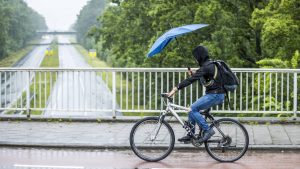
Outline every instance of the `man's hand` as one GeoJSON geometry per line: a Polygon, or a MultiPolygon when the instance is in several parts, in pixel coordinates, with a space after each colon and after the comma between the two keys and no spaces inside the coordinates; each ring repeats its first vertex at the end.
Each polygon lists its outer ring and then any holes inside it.
{"type": "Polygon", "coordinates": [[[177,90],[178,92],[178,88],[176,87],[175,87],[168,93],[168,97],[172,97],[176,92],[177,90]]]}
{"type": "Polygon", "coordinates": [[[196,72],[192,71],[189,67],[188,70],[188,75],[191,76],[196,72]]]}

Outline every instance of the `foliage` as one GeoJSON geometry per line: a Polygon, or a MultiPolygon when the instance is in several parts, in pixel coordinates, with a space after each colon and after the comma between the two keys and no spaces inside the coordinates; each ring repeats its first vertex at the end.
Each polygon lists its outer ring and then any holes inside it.
{"type": "MultiPolygon", "coordinates": [[[[101,29],[96,30],[91,34],[93,35],[99,31],[98,37],[96,36],[97,41],[103,41],[100,43],[98,43],[98,48],[104,49],[108,49],[108,51],[105,51],[104,56],[110,56],[106,59],[114,66],[122,66],[126,65],[129,67],[136,66],[140,66],[144,63],[145,57],[140,53],[144,53],[148,48],[148,44],[147,39],[150,39],[151,37],[152,28],[150,19],[146,19],[147,15],[146,11],[147,11],[150,5],[149,0],[142,1],[138,1],[128,0],[130,1],[125,1],[120,4],[121,7],[117,6],[109,6],[103,14],[101,20],[102,25],[101,29]]],[[[103,52],[100,51],[101,55],[103,52]]]]}
{"type": "Polygon", "coordinates": [[[243,1],[229,0],[227,1],[213,0],[211,1],[203,1],[199,6],[196,14],[196,18],[197,22],[202,22],[209,23],[211,26],[209,31],[205,32],[206,36],[203,40],[205,45],[209,47],[212,53],[216,58],[226,60],[231,66],[238,67],[256,67],[255,62],[262,58],[261,54],[260,41],[260,35],[248,24],[251,18],[251,14],[255,8],[259,8],[260,6],[264,6],[264,1],[243,1]]]}
{"type": "Polygon", "coordinates": [[[287,68],[289,63],[288,61],[283,61],[280,59],[276,59],[278,58],[273,59],[265,58],[267,59],[263,59],[257,62],[258,65],[263,68],[287,68]]]}
{"type": "Polygon", "coordinates": [[[74,28],[77,32],[77,41],[87,48],[92,48],[94,43],[94,41],[92,37],[88,37],[88,32],[91,27],[95,27],[96,28],[100,26],[101,24],[97,22],[97,16],[103,12],[106,2],[105,0],[91,0],[86,4],[88,5],[84,6],[80,12],[80,14],[78,15],[76,23],[74,24],[74,28]]]}
{"type": "Polygon", "coordinates": [[[261,32],[262,50],[264,56],[270,58],[275,58],[273,57],[281,58],[285,60],[291,60],[296,50],[299,50],[300,36],[300,2],[296,0],[288,0],[290,1],[282,0],[270,0],[268,4],[265,8],[261,9],[255,9],[252,15],[252,19],[251,24],[257,30],[261,32]]]}
{"type": "Polygon", "coordinates": [[[6,57],[8,53],[12,52],[25,46],[27,41],[34,38],[37,30],[43,30],[47,28],[44,18],[32,9],[22,0],[0,0],[0,54],[0,58],[6,57]]]}
{"type": "Polygon", "coordinates": [[[176,67],[197,66],[191,56],[191,50],[201,43],[209,47],[211,54],[214,58],[227,60],[233,66],[246,66],[254,67],[257,60],[261,59],[259,39],[254,29],[250,26],[249,22],[252,13],[255,7],[263,6],[264,2],[249,1],[251,2],[228,1],[208,0],[200,2],[195,0],[185,1],[164,1],[152,0],[140,2],[135,0],[122,1],[116,5],[106,9],[106,10],[101,18],[102,26],[94,35],[100,36],[96,39],[101,43],[101,49],[108,50],[110,55],[107,59],[113,66],[125,66],[130,67],[134,66],[169,67],[176,67]],[[162,53],[150,59],[146,59],[145,55],[147,54],[149,48],[158,37],[164,32],[172,27],[193,23],[208,23],[210,26],[194,33],[178,38],[179,44],[175,42],[171,43],[162,53]],[[122,31],[118,30],[122,27],[122,31]]]}
{"type": "Polygon", "coordinates": [[[12,67],[22,58],[27,55],[33,50],[35,46],[31,45],[29,45],[25,47],[20,50],[14,52],[8,53],[10,54],[6,57],[2,59],[1,58],[0,67],[12,67]]]}
{"type": "MultiPolygon", "coordinates": [[[[253,0],[246,1],[230,0],[223,1],[217,0],[207,0],[199,1],[195,0],[181,1],[176,1],[146,0],[142,1],[134,0],[127,0],[121,1],[115,0],[110,3],[111,5],[106,9],[98,21],[101,26],[100,28],[90,28],[90,35],[95,38],[98,51],[103,59],[106,59],[112,66],[129,67],[176,67],[197,66],[191,56],[191,50],[197,45],[202,44],[208,47],[213,58],[226,60],[233,67],[256,67],[260,66],[257,62],[265,58],[278,59],[282,59],[289,62],[299,48],[298,45],[300,40],[299,25],[299,2],[295,0],[286,1],[282,0],[261,0],[257,1],[253,0]],[[155,40],[167,30],[174,27],[193,23],[205,23],[210,24],[210,26],[178,38],[179,43],[173,42],[160,54],[150,59],[146,59],[147,52],[155,40]]],[[[290,67],[293,65],[289,64],[286,66],[290,67]]]]}
{"type": "Polygon", "coordinates": [[[293,68],[299,68],[300,66],[300,59],[299,50],[296,50],[294,55],[291,60],[292,69],[293,68]]]}

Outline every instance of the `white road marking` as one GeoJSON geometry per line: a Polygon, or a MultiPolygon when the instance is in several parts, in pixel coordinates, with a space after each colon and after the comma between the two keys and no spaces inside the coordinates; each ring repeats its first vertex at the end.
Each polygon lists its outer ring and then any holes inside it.
{"type": "Polygon", "coordinates": [[[74,169],[84,169],[84,167],[82,166],[58,166],[42,165],[28,165],[14,164],[14,167],[23,167],[38,168],[61,168],[65,169],[63,168],[74,169]]]}

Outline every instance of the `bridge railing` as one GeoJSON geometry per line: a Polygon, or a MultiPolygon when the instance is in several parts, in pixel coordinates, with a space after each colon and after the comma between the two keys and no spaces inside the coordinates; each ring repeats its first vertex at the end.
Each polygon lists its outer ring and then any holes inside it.
{"type": "MultiPolygon", "coordinates": [[[[152,115],[161,111],[164,107],[160,94],[169,91],[181,81],[188,77],[186,69],[178,68],[118,68],[96,69],[50,69],[0,68],[0,87],[1,91],[0,100],[1,100],[0,109],[3,115],[23,115],[60,116],[74,117],[77,116],[89,116],[94,117],[107,116],[111,117],[122,116],[143,116],[152,115]]],[[[226,103],[213,107],[212,112],[216,113],[220,116],[253,116],[269,116],[274,113],[277,116],[297,116],[297,112],[300,108],[299,103],[300,69],[259,69],[239,68],[233,70],[240,80],[240,84],[237,90],[229,95],[231,106],[226,103]]],[[[183,106],[189,106],[206,92],[199,82],[197,82],[181,90],[174,97],[174,102],[183,106]]]]}

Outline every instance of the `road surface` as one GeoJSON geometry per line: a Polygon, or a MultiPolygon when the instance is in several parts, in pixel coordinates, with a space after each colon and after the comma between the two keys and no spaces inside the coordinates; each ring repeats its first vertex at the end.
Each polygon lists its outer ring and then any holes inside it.
{"type": "MultiPolygon", "coordinates": [[[[59,75],[51,95],[47,103],[47,107],[45,111],[44,110],[44,115],[49,116],[90,116],[112,116],[111,108],[112,110],[112,94],[110,90],[107,86],[103,81],[100,75],[97,75],[93,72],[60,72],[59,75]]],[[[91,68],[85,61],[79,52],[71,45],[59,45],[59,56],[60,68],[91,68]]],[[[63,36],[58,36],[58,42],[62,44],[69,44],[70,42],[67,37],[63,36]]]]}
{"type": "MultiPolygon", "coordinates": [[[[9,72],[5,73],[1,73],[1,82],[0,86],[1,92],[0,98],[1,102],[1,108],[8,107],[10,107],[15,104],[15,103],[22,94],[28,83],[28,73],[26,72],[9,72]]],[[[13,67],[26,68],[38,68],[43,60],[45,54],[45,50],[50,46],[46,45],[44,46],[38,46],[33,49],[28,55],[24,57],[13,65],[13,67]]],[[[39,43],[51,43],[53,39],[53,37],[49,37],[43,40],[39,43]]],[[[4,114],[7,111],[3,111],[4,114]]],[[[21,107],[20,105],[17,107],[21,107]]]]}
{"type": "Polygon", "coordinates": [[[100,150],[68,149],[45,149],[23,148],[0,148],[0,168],[29,168],[33,169],[38,168],[95,168],[171,168],[202,168],[208,169],[212,168],[217,169],[263,169],[267,168],[278,169],[299,169],[300,163],[300,152],[294,151],[248,151],[244,157],[238,161],[233,163],[221,163],[214,160],[204,151],[195,151],[191,152],[183,151],[173,151],[170,156],[160,162],[152,163],[144,161],[135,156],[133,152],[129,150],[124,150],[120,151],[114,150],[100,150]]]}

